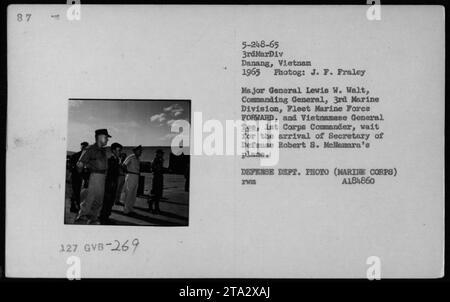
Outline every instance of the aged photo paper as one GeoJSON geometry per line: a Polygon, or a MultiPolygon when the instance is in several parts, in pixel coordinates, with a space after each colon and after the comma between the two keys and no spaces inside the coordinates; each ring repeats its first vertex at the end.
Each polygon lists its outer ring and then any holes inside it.
{"type": "Polygon", "coordinates": [[[444,173],[445,27],[443,6],[263,6],[76,5],[10,5],[7,17],[7,62],[8,74],[6,192],[6,277],[76,278],[442,278],[444,270],[444,173]]]}

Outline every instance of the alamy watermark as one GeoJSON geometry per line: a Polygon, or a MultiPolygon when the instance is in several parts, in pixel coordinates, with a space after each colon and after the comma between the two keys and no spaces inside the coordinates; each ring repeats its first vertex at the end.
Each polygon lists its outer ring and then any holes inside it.
{"type": "Polygon", "coordinates": [[[187,120],[177,120],[172,123],[171,130],[174,135],[171,142],[172,152],[176,155],[184,154],[214,156],[240,156],[243,158],[259,158],[261,166],[273,166],[277,164],[279,160],[279,121],[275,119],[273,120],[252,120],[248,121],[236,120],[226,120],[225,123],[215,119],[203,120],[203,116],[201,112],[194,112],[192,128],[187,120]]]}

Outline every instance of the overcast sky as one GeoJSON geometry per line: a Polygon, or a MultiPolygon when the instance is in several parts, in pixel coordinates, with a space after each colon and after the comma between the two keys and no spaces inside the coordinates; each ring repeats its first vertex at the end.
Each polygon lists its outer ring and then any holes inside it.
{"type": "Polygon", "coordinates": [[[171,133],[170,126],[173,121],[179,119],[190,120],[189,111],[189,103],[186,101],[128,101],[124,100],[116,101],[82,100],[69,100],[68,151],[79,151],[81,141],[86,141],[92,144],[95,140],[94,135],[95,129],[106,128],[112,137],[108,143],[110,146],[113,142],[117,142],[125,146],[135,146],[139,145],[148,146],[170,146],[171,139],[177,133],[171,133]]]}

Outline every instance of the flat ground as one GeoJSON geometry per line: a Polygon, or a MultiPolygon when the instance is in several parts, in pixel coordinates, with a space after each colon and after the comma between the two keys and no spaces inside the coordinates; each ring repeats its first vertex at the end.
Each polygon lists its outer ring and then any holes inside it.
{"type": "MultiPolygon", "coordinates": [[[[184,192],[185,179],[183,175],[167,174],[164,175],[164,189],[163,198],[160,202],[161,214],[153,214],[148,211],[148,200],[151,188],[152,174],[148,173],[143,173],[145,180],[144,196],[138,196],[134,208],[136,213],[132,216],[123,214],[123,205],[114,205],[112,212],[111,219],[115,225],[137,225],[160,226],[188,226],[189,204],[189,192],[184,192]]],[[[70,197],[72,193],[70,178],[66,183],[65,206],[65,224],[73,224],[76,214],[70,212],[70,197]]]]}

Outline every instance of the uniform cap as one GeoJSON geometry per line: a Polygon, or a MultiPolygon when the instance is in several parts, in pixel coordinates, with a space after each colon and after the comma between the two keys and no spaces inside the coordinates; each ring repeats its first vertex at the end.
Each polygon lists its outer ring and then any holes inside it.
{"type": "Polygon", "coordinates": [[[122,148],[124,147],[120,144],[116,142],[112,144],[111,147],[112,150],[118,148],[124,149],[122,148]]]}
{"type": "Polygon", "coordinates": [[[95,129],[95,134],[96,136],[101,135],[105,135],[109,137],[111,137],[108,133],[107,129],[97,129],[96,131],[95,129]]]}

